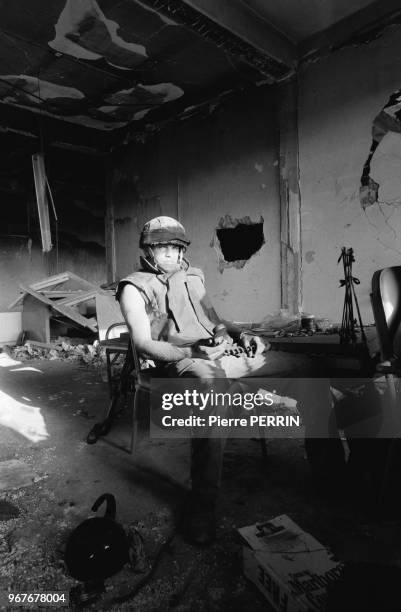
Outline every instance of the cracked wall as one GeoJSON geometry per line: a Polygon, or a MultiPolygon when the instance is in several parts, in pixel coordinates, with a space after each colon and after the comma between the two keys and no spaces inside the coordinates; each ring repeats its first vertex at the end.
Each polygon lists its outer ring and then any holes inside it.
{"type": "Polygon", "coordinates": [[[344,48],[324,58],[301,68],[299,78],[299,141],[302,241],[302,267],[303,309],[318,316],[326,316],[335,321],[341,321],[344,292],[338,287],[342,272],[336,263],[342,246],[353,247],[356,258],[354,272],[361,282],[357,290],[364,322],[373,322],[370,300],[371,279],[375,270],[391,265],[399,265],[401,257],[401,186],[401,137],[397,131],[387,129],[372,151],[372,124],[374,136],[379,126],[378,116],[390,123],[390,112],[398,102],[390,96],[398,95],[400,86],[398,66],[401,50],[400,26],[388,27],[379,39],[362,46],[344,48]]]}
{"type": "Polygon", "coordinates": [[[250,93],[238,95],[224,102],[207,117],[193,119],[170,126],[143,144],[132,145],[124,150],[122,159],[115,160],[114,195],[117,271],[119,278],[132,270],[138,260],[139,230],[150,217],[163,214],[178,218],[185,226],[192,243],[187,252],[193,266],[201,267],[205,273],[208,291],[220,316],[240,321],[259,321],[270,312],[276,312],[280,307],[280,236],[277,147],[274,94],[272,88],[262,87],[250,93]],[[229,219],[249,218],[258,222],[263,217],[263,231],[266,242],[241,268],[235,266],[225,267],[221,274],[221,260],[211,244],[211,239],[221,218],[229,219]]]}
{"type": "Polygon", "coordinates": [[[401,151],[400,147],[401,139],[401,89],[392,94],[385,105],[374,119],[372,127],[372,141],[369,152],[362,171],[360,191],[360,198],[361,204],[364,209],[375,204],[391,206],[398,205],[401,201],[401,192],[399,176],[400,172],[401,151]]]}

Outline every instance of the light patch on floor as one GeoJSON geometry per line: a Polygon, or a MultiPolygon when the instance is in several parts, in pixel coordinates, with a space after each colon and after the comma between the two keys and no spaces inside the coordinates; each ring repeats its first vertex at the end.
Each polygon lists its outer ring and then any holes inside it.
{"type": "MultiPolygon", "coordinates": [[[[23,372],[30,371],[37,372],[43,374],[43,372],[37,368],[30,366],[24,366],[20,368],[15,368],[9,371],[14,372],[23,372]]],[[[21,363],[19,362],[15,362],[15,364],[21,363]]]]}
{"type": "Polygon", "coordinates": [[[45,423],[39,407],[24,404],[4,392],[0,390],[0,425],[11,429],[23,436],[29,440],[36,443],[44,440],[49,437],[45,423]]]}
{"type": "Polygon", "coordinates": [[[0,352],[0,367],[10,367],[15,365],[19,365],[22,363],[19,361],[17,361],[13,359],[8,355],[7,354],[2,352],[1,354],[0,352]]]}

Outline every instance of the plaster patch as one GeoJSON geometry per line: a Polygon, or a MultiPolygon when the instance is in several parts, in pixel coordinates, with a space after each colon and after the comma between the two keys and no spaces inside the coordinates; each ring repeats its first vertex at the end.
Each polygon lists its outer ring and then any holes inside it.
{"type": "Polygon", "coordinates": [[[146,109],[144,109],[134,114],[134,120],[140,120],[152,109],[148,108],[146,109]]]}
{"type": "Polygon", "coordinates": [[[184,91],[179,87],[171,83],[160,83],[152,85],[146,85],[139,83],[131,88],[119,91],[107,97],[105,101],[111,104],[139,104],[151,101],[153,106],[154,102],[165,103],[174,100],[184,95],[184,91]]]}
{"type": "Polygon", "coordinates": [[[104,112],[113,113],[113,111],[107,109],[113,109],[117,119],[133,120],[141,120],[147,113],[163,104],[177,99],[184,95],[184,91],[179,87],[171,83],[161,83],[150,85],[139,84],[133,87],[116,92],[108,96],[104,101],[109,104],[101,106],[98,110],[104,112]]]}
{"type": "Polygon", "coordinates": [[[111,114],[115,112],[119,107],[115,105],[110,105],[106,106],[102,106],[97,109],[98,110],[103,113],[107,114],[111,114]]]}
{"type": "Polygon", "coordinates": [[[305,254],[305,260],[308,264],[313,262],[315,258],[314,257],[316,252],[312,250],[311,251],[307,251],[305,254]]]}
{"type": "Polygon", "coordinates": [[[67,0],[55,26],[56,37],[48,43],[50,47],[59,52],[85,60],[95,60],[103,58],[110,64],[121,69],[131,69],[148,57],[145,46],[139,44],[126,42],[118,34],[119,24],[106,17],[95,0],[67,0]]]}
{"type": "MultiPolygon", "coordinates": [[[[6,75],[1,77],[2,81],[7,81],[12,86],[19,87],[12,92],[14,93],[3,100],[6,101],[14,101],[19,98],[25,98],[32,102],[41,103],[41,101],[57,98],[84,99],[85,95],[79,90],[72,87],[63,86],[27,75],[6,75]]],[[[2,83],[0,83],[0,92],[2,88],[2,83]]]]}

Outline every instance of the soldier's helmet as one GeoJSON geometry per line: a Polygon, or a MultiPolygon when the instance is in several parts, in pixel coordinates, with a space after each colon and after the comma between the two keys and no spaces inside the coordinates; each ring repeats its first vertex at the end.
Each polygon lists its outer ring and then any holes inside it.
{"type": "Polygon", "coordinates": [[[186,248],[190,243],[186,235],[183,225],[173,218],[166,216],[159,216],[148,221],[144,226],[140,236],[140,248],[145,248],[148,246],[160,244],[175,244],[186,248]]]}

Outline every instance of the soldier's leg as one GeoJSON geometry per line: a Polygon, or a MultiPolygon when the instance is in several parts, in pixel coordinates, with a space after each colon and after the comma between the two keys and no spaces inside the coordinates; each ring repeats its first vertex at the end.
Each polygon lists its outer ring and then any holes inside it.
{"type": "MultiPolygon", "coordinates": [[[[213,426],[202,428],[202,437],[191,437],[191,471],[192,493],[187,515],[185,532],[187,537],[191,542],[199,544],[207,544],[214,539],[216,530],[214,509],[221,482],[222,464],[226,438],[221,436],[221,432],[213,426]]],[[[199,393],[218,392],[227,392],[230,384],[223,369],[216,363],[200,359],[185,359],[169,366],[169,376],[188,380],[188,387],[191,391],[194,387],[199,393]]],[[[201,412],[207,423],[209,415],[216,414],[224,417],[227,410],[225,406],[214,407],[210,405],[201,412]]]]}
{"type": "Polygon", "coordinates": [[[261,387],[269,391],[274,390],[277,395],[286,396],[297,400],[297,407],[305,427],[305,450],[314,475],[320,482],[333,480],[333,477],[341,477],[345,464],[345,452],[340,438],[335,415],[334,404],[330,391],[330,373],[322,368],[320,360],[311,358],[307,355],[290,353],[279,351],[271,351],[252,358],[245,356],[239,358],[231,357],[221,360],[226,372],[227,376],[234,378],[246,378],[247,385],[252,384],[255,379],[255,389],[261,387]]]}

